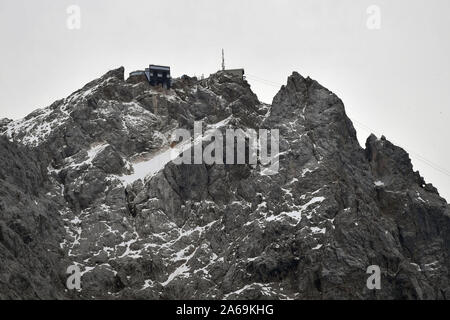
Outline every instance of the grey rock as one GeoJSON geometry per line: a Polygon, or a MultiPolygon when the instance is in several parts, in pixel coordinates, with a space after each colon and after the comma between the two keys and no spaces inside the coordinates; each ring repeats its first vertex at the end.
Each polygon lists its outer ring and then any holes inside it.
{"type": "Polygon", "coordinates": [[[450,208],[434,187],[414,171],[407,153],[383,137],[369,136],[364,150],[358,143],[355,130],[340,99],[316,81],[294,72],[269,105],[259,102],[246,81],[220,73],[201,80],[185,76],[174,80],[172,91],[152,87],[139,79],[124,80],[124,68],[118,68],[91,82],[68,97],[16,121],[0,120],[0,155],[3,165],[0,170],[0,298],[25,299],[410,299],[449,299],[450,208]],[[137,163],[146,161],[169,149],[170,134],[177,128],[193,129],[194,121],[203,120],[205,127],[227,119],[229,128],[254,129],[280,129],[280,171],[274,176],[261,175],[261,165],[176,165],[170,162],[152,175],[132,177],[139,174],[137,163]],[[81,292],[65,290],[66,267],[78,264],[83,274],[81,292]],[[382,290],[372,291],[366,288],[366,268],[376,264],[382,269],[382,290]]]}

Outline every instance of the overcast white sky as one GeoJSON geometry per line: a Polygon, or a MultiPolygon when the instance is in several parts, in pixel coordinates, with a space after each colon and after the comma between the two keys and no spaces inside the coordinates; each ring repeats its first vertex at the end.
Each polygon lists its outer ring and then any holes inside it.
{"type": "Polygon", "coordinates": [[[116,67],[124,66],[127,72],[142,68],[150,63],[170,65],[174,76],[209,74],[219,70],[221,61],[221,48],[225,48],[227,68],[244,67],[253,89],[262,101],[270,103],[279,87],[254,80],[258,77],[280,85],[295,70],[306,76],[310,76],[340,96],[345,103],[347,112],[355,124],[362,145],[371,131],[382,135],[411,152],[414,167],[420,171],[427,181],[433,183],[444,197],[450,199],[450,152],[447,148],[449,135],[450,105],[450,0],[269,0],[180,0],[176,1],[122,0],[0,0],[0,117],[20,118],[37,108],[47,106],[57,99],[65,97],[91,80],[116,67]],[[78,5],[81,10],[81,30],[67,29],[67,8],[71,5],[78,5]],[[381,11],[380,30],[368,30],[367,25],[367,7],[377,5],[381,11]],[[423,158],[430,160],[432,165],[426,164],[423,158]]]}

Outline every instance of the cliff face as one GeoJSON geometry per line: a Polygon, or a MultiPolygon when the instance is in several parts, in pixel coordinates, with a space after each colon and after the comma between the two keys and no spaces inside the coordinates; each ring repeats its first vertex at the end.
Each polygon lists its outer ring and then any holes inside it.
{"type": "Polygon", "coordinates": [[[233,299],[449,299],[450,210],[445,200],[413,169],[407,153],[383,138],[369,137],[364,150],[358,143],[355,130],[339,98],[315,81],[293,72],[270,106],[260,103],[245,81],[222,74],[200,81],[186,77],[174,80],[174,90],[166,91],[150,87],[145,81],[124,82],[123,67],[109,72],[68,97],[17,121],[0,120],[0,146],[3,165],[0,170],[0,298],[70,298],[233,299]],[[206,128],[278,129],[280,133],[279,174],[264,175],[260,165],[178,165],[161,159],[170,149],[170,136],[177,127],[192,130],[196,120],[202,120],[206,128]],[[75,264],[82,268],[81,291],[65,290],[66,268],[75,264]],[[381,270],[381,290],[368,290],[366,268],[377,264],[381,270]]]}

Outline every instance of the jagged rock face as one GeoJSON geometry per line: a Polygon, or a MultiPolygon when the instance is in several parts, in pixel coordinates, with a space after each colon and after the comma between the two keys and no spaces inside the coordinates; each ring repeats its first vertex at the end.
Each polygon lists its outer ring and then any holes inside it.
{"type": "Polygon", "coordinates": [[[47,199],[44,192],[47,182],[45,161],[36,153],[14,143],[9,142],[5,137],[0,137],[0,158],[2,165],[0,169],[0,285],[0,299],[11,299],[64,298],[64,274],[61,277],[59,259],[65,254],[57,245],[57,241],[62,241],[65,231],[59,215],[57,202],[47,199]]]}
{"type": "Polygon", "coordinates": [[[123,67],[109,72],[68,97],[19,121],[0,120],[0,144],[3,166],[0,171],[0,298],[117,299],[127,298],[172,299],[449,299],[450,212],[446,201],[413,169],[408,154],[384,138],[368,137],[365,150],[358,144],[356,133],[340,99],[315,81],[293,72],[270,106],[260,103],[245,81],[221,74],[202,80],[186,77],[175,79],[170,91],[152,87],[144,80],[123,81],[123,67]],[[192,129],[200,119],[206,127],[253,129],[280,129],[280,167],[277,175],[263,175],[260,165],[176,165],[162,158],[170,149],[170,136],[176,128],[192,129]],[[81,291],[65,290],[66,268],[75,263],[82,270],[81,291]],[[376,264],[382,269],[382,289],[373,291],[366,288],[366,268],[376,264]]]}

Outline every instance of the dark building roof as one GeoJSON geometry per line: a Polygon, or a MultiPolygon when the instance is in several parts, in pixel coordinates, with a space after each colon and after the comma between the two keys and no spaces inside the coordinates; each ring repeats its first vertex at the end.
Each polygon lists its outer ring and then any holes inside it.
{"type": "Polygon", "coordinates": [[[132,82],[141,81],[142,79],[146,79],[150,85],[154,86],[161,85],[165,88],[170,89],[171,85],[171,81],[170,68],[169,66],[153,65],[149,65],[149,68],[145,68],[145,70],[140,70],[134,71],[130,73],[130,81],[132,82]]]}
{"type": "Polygon", "coordinates": [[[150,65],[149,68],[150,70],[154,70],[169,71],[170,73],[170,67],[166,66],[152,65],[150,65]]]}

